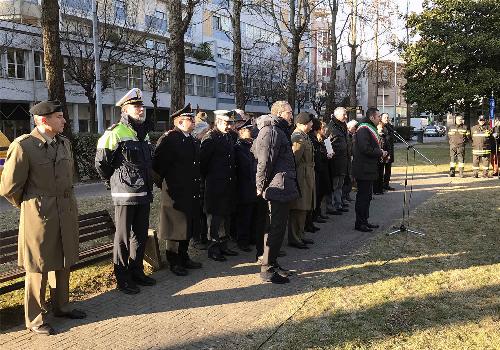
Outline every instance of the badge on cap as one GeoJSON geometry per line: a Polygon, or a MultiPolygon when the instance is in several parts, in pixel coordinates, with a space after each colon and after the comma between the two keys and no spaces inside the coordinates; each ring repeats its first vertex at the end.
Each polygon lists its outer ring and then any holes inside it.
{"type": "Polygon", "coordinates": [[[233,111],[225,110],[215,110],[214,112],[215,118],[229,122],[234,122],[235,120],[235,114],[237,114],[233,111]]]}
{"type": "Polygon", "coordinates": [[[138,104],[142,105],[143,103],[143,95],[141,90],[137,88],[133,88],[127,92],[117,103],[116,101],[116,106],[121,107],[122,107],[129,104],[138,104]]]}
{"type": "Polygon", "coordinates": [[[189,102],[185,107],[173,113],[171,116],[172,119],[183,116],[186,117],[194,118],[194,113],[192,113],[191,105],[189,102]]]}

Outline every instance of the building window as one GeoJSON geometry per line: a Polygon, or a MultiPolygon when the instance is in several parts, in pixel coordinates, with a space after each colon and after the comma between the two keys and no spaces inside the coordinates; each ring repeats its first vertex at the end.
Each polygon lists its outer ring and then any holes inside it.
{"type": "Polygon", "coordinates": [[[9,50],[7,53],[7,67],[8,77],[11,78],[23,79],[26,78],[26,55],[25,51],[19,50],[9,50]]]}
{"type": "Polygon", "coordinates": [[[165,92],[169,93],[170,91],[170,73],[169,71],[166,75],[164,81],[163,79],[159,85],[159,92],[165,92]]]}
{"type": "Polygon", "coordinates": [[[146,16],[146,24],[148,27],[156,30],[163,33],[167,31],[168,24],[167,20],[167,16],[166,13],[156,10],[153,16],[146,16]]]}
{"type": "Polygon", "coordinates": [[[45,79],[45,73],[44,58],[43,53],[39,52],[35,52],[34,55],[34,66],[35,80],[40,81],[46,80],[45,79]]]}
{"type": "Polygon", "coordinates": [[[234,76],[227,74],[219,74],[218,77],[218,92],[221,93],[225,93],[230,94],[234,92],[234,76]]]}
{"type": "Polygon", "coordinates": [[[115,18],[119,21],[120,21],[124,22],[126,19],[126,8],[125,1],[123,0],[115,0],[115,18]]]}
{"type": "Polygon", "coordinates": [[[143,85],[143,82],[142,67],[138,66],[131,66],[133,67],[129,67],[128,71],[129,75],[129,84],[128,88],[137,88],[142,89],[143,85]]]}
{"type": "Polygon", "coordinates": [[[212,19],[212,26],[213,30],[218,30],[220,31],[222,29],[221,18],[218,16],[213,16],[212,19]]]}
{"type": "Polygon", "coordinates": [[[116,88],[127,88],[128,84],[128,67],[125,65],[117,64],[115,67],[115,84],[116,88]]]}
{"type": "Polygon", "coordinates": [[[194,76],[191,74],[186,74],[185,77],[185,91],[186,95],[194,95],[194,76]]]}
{"type": "Polygon", "coordinates": [[[226,75],[227,74],[218,74],[218,92],[221,93],[225,93],[227,88],[226,75]]]}
{"type": "Polygon", "coordinates": [[[214,97],[214,92],[215,78],[204,76],[197,75],[196,78],[196,94],[197,96],[208,97],[214,97]]]}
{"type": "Polygon", "coordinates": [[[80,119],[78,120],[79,128],[79,132],[89,132],[89,121],[86,119],[80,119]]]}

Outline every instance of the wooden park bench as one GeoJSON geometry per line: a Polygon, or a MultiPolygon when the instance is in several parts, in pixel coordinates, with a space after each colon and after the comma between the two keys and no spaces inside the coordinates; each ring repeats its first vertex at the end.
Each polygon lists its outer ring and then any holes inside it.
{"type": "MultiPolygon", "coordinates": [[[[102,238],[108,237],[109,239],[91,246],[80,251],[79,256],[79,261],[71,268],[73,270],[88,266],[111,257],[113,248],[113,238],[115,230],[115,225],[107,210],[79,215],[79,240],[80,244],[102,238]]],[[[12,267],[3,272],[0,272],[0,284],[18,279],[24,276],[25,272],[22,267],[17,266],[18,251],[18,230],[9,230],[0,232],[0,264],[12,263],[12,267]]],[[[148,239],[147,252],[145,260],[155,268],[161,268],[161,261],[159,258],[158,242],[154,231],[150,230],[148,239]]],[[[0,287],[0,294],[4,294],[24,287],[24,281],[22,280],[0,287]]]]}

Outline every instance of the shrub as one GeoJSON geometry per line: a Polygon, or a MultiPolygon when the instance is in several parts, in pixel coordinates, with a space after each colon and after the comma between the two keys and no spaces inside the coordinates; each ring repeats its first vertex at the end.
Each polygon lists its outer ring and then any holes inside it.
{"type": "Polygon", "coordinates": [[[99,134],[85,133],[77,133],[79,134],[74,134],[72,146],[73,146],[75,161],[77,162],[78,172],[78,177],[80,181],[91,180],[97,180],[100,178],[95,168],[94,164],[97,146],[97,142],[100,136],[99,134]]]}
{"type": "MultiPolygon", "coordinates": [[[[413,128],[412,126],[398,126],[394,128],[396,132],[400,134],[404,139],[408,141],[409,140],[412,138],[413,134],[412,132],[413,128]]],[[[398,138],[394,140],[397,142],[399,142],[398,138]]]]}

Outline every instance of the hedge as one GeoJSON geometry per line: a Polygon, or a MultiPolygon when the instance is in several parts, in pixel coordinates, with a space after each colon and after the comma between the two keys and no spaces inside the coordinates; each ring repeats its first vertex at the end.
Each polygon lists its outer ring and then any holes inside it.
{"type": "MultiPolygon", "coordinates": [[[[100,178],[95,168],[95,158],[98,138],[102,135],[90,133],[79,133],[73,135],[72,148],[73,146],[74,155],[78,168],[78,176],[80,181],[98,180],[100,178]]],[[[164,133],[160,132],[151,132],[149,134],[152,146],[156,145],[158,139],[164,133]]]]}

